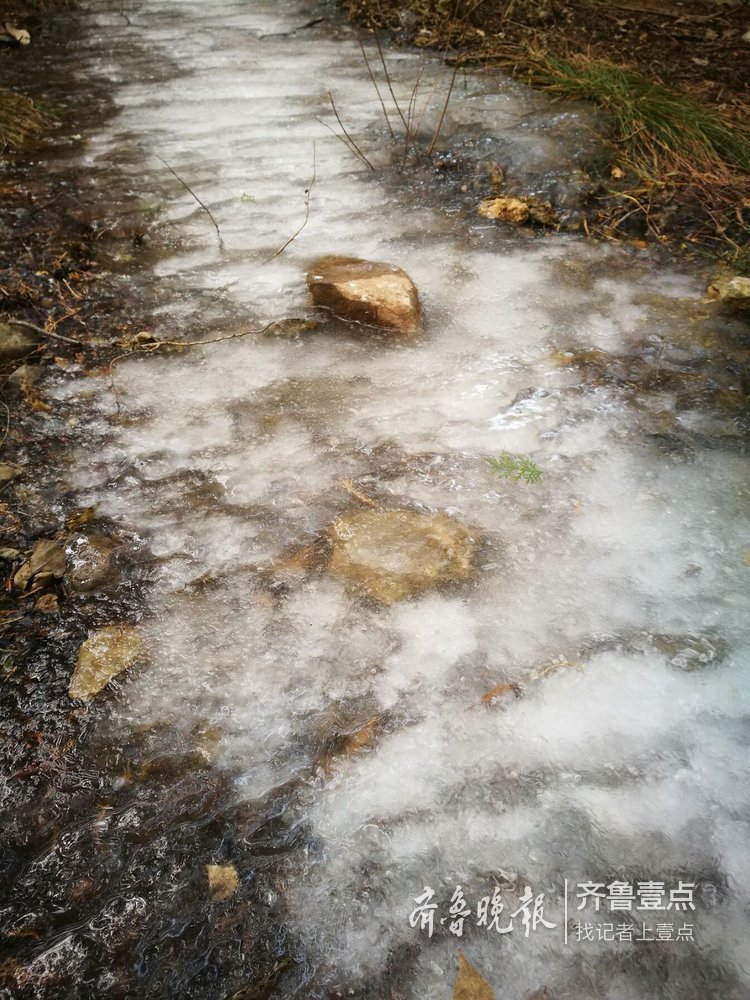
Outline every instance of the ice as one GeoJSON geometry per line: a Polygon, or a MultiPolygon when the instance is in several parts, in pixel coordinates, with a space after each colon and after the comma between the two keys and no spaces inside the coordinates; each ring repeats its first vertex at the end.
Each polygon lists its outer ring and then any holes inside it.
{"type": "MultiPolygon", "coordinates": [[[[730,886],[719,902],[698,902],[693,964],[750,989],[744,910],[748,898],[747,609],[747,460],[728,445],[699,441],[689,456],[663,452],[642,433],[637,412],[614,383],[587,383],[559,352],[593,350],[627,356],[656,334],[664,349],[685,346],[684,317],[703,295],[700,279],[620,248],[589,245],[572,236],[518,241],[480,219],[447,214],[392,170],[386,130],[354,37],[344,28],[279,36],[310,17],[303,4],[144,0],[139,13],[150,54],[128,55],[142,71],[117,75],[118,116],[109,134],[89,137],[93,163],[135,140],[143,157],[131,169],[159,192],[174,248],[159,261],[154,280],[169,289],[155,336],[209,339],[311,312],[303,275],[313,257],[331,251],[386,260],[406,268],[419,288],[427,318],[425,338],[404,347],[330,321],[298,340],[250,335],[177,353],[122,360],[113,371],[119,411],[106,378],[61,377],[51,391],[66,405],[78,397],[90,410],[98,450],[80,449],[69,475],[82,500],[146,540],[155,561],[144,630],[154,652],[151,667],[123,682],[111,729],[209,721],[220,732],[217,761],[235,773],[237,800],[271,801],[281,787],[295,787],[287,819],[304,831],[307,846],[293,858],[283,897],[291,933],[322,983],[353,991],[377,983],[390,962],[401,963],[404,997],[452,997],[455,943],[443,931],[430,943],[407,923],[414,896],[428,883],[446,900],[459,880],[474,897],[490,892],[501,869],[546,890],[558,926],[564,879],[685,877],[730,886]],[[359,601],[323,573],[303,574],[281,591],[268,588],[281,552],[320,533],[353,500],[342,480],[387,502],[447,511],[482,531],[483,549],[469,584],[382,610],[359,601]],[[345,733],[376,717],[383,727],[373,745],[318,766],[334,719],[345,733]],[[681,670],[662,646],[704,633],[721,638],[725,652],[696,671],[681,670]],[[537,485],[494,478],[485,459],[504,450],[530,456],[544,473],[537,485]],[[377,167],[374,175],[315,119],[331,121],[327,91],[377,167]],[[222,230],[223,248],[204,212],[158,163],[164,157],[211,208],[222,230]],[[226,319],[202,333],[203,290],[222,290],[226,319]],[[180,69],[155,88],[147,72],[156,51],[180,69]],[[281,255],[273,255],[305,220],[305,188],[310,191],[310,220],[281,255]],[[491,688],[516,684],[491,707],[481,700],[491,688]]],[[[546,984],[559,997],[664,997],[666,971],[631,945],[562,947],[559,932],[499,941],[473,933],[463,947],[506,1000],[521,1000],[546,984]]],[[[576,160],[564,131],[585,122],[585,111],[562,112],[521,86],[468,73],[451,106],[446,135],[493,129],[515,170],[536,171],[542,159],[576,160]]],[[[404,52],[388,55],[398,93],[409,95],[421,56],[404,52]]],[[[700,979],[684,973],[681,996],[705,1000],[700,979]]],[[[680,427],[704,426],[704,414],[682,409],[680,427]]],[[[438,60],[428,58],[423,94],[442,70],[438,60]]],[[[101,13],[100,24],[115,35],[126,28],[101,13]]],[[[661,395],[643,406],[674,406],[661,395]]]]}

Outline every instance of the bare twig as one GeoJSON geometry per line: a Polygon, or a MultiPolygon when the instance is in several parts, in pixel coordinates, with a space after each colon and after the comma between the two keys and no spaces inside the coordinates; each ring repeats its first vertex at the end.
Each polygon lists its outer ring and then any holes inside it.
{"type": "Polygon", "coordinates": [[[78,346],[80,346],[82,342],[78,340],[64,336],[48,330],[36,325],[25,321],[14,319],[5,320],[8,324],[28,329],[41,335],[48,338],[78,346]]]}
{"type": "Polygon", "coordinates": [[[345,146],[356,158],[361,160],[361,158],[355,149],[351,146],[349,144],[344,137],[335,131],[329,124],[319,117],[315,117],[317,121],[326,128],[338,139],[342,142],[345,146]]]}
{"type": "Polygon", "coordinates": [[[373,34],[376,44],[390,94],[398,114],[405,128],[408,132],[408,126],[393,89],[390,76],[384,57],[383,51],[377,33],[376,29],[373,29],[373,34]]]}
{"type": "Polygon", "coordinates": [[[337,111],[333,97],[329,90],[328,95],[335,116],[341,128],[344,135],[350,144],[352,148],[363,162],[375,173],[375,168],[370,161],[365,155],[346,129],[337,111]]]}
{"type": "Polygon", "coordinates": [[[293,241],[303,231],[309,220],[310,208],[310,197],[312,189],[316,180],[316,149],[315,142],[313,142],[313,172],[311,180],[308,186],[305,190],[305,213],[303,222],[293,235],[285,242],[281,248],[274,253],[271,259],[278,257],[293,241]]]}
{"type": "Polygon", "coordinates": [[[158,154],[152,154],[161,162],[162,162],[169,171],[193,198],[210,219],[216,231],[220,249],[223,249],[224,245],[219,226],[211,211],[177,172],[171,166],[167,161],[158,154]]]}
{"type": "Polygon", "coordinates": [[[395,134],[381,93],[369,61],[362,39],[361,34],[358,33],[358,41],[369,75],[377,94],[391,137],[395,139],[395,134]]]}
{"type": "MultiPolygon", "coordinates": [[[[416,136],[412,129],[412,123],[415,110],[415,106],[418,89],[424,70],[424,63],[419,69],[411,95],[407,111],[407,129],[404,146],[403,163],[405,163],[408,155],[409,148],[416,136]]],[[[417,148],[415,144],[415,153],[417,148]]]]}
{"type": "Polygon", "coordinates": [[[261,335],[274,325],[276,321],[272,321],[259,330],[247,329],[240,332],[206,340],[186,342],[178,341],[157,340],[150,344],[145,344],[115,357],[110,361],[106,369],[109,379],[109,386],[115,401],[116,408],[119,414],[120,408],[119,394],[115,386],[113,369],[117,363],[135,355],[155,353],[159,349],[163,347],[171,347],[179,349],[186,349],[218,343],[252,335],[261,335]]]}
{"type": "Polygon", "coordinates": [[[456,61],[446,97],[427,155],[430,156],[433,152],[438,140],[445,118],[457,75],[461,62],[459,57],[456,61]]]}

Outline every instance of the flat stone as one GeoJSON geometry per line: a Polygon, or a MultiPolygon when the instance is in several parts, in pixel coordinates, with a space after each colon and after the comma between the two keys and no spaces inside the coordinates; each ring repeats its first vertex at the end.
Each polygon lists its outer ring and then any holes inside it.
{"type": "Polygon", "coordinates": [[[422,513],[401,510],[393,511],[370,510],[338,519],[330,526],[329,535],[333,547],[328,569],[331,575],[346,582],[353,590],[386,605],[417,596],[436,586],[468,577],[472,568],[472,562],[478,539],[472,530],[442,513],[422,513]]]}
{"type": "Polygon", "coordinates": [[[147,650],[140,634],[134,626],[127,624],[121,624],[106,627],[94,632],[80,647],[75,669],[69,685],[69,696],[73,699],[85,700],[95,695],[105,688],[109,681],[136,664],[146,662],[148,658],[147,650]]]}
{"type": "Polygon", "coordinates": [[[412,336],[421,331],[421,306],[416,288],[406,273],[398,266],[350,257],[331,255],[317,259],[308,270],[307,284],[315,304],[327,308],[342,318],[412,336]]]}
{"type": "Polygon", "coordinates": [[[4,322],[0,322],[0,365],[25,357],[33,352],[39,344],[39,337],[33,331],[4,322]]]}

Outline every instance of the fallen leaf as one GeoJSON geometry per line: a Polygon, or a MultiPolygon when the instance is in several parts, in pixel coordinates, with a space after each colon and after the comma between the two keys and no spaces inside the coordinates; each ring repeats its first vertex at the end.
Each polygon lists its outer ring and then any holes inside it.
{"type": "Polygon", "coordinates": [[[458,970],[454,990],[454,1000],[495,1000],[494,991],[485,978],[467,961],[462,952],[458,951],[458,970]]]}
{"type": "Polygon", "coordinates": [[[67,518],[65,523],[66,527],[71,530],[88,524],[94,517],[97,509],[95,505],[80,509],[67,518]]]}
{"type": "Polygon", "coordinates": [[[481,699],[482,704],[491,706],[496,699],[510,693],[518,695],[519,691],[518,685],[511,683],[505,683],[492,688],[483,695],[481,699]]]}
{"type": "Polygon", "coordinates": [[[624,172],[622,168],[616,165],[613,165],[610,171],[610,175],[613,180],[621,180],[624,176],[624,172]]]}
{"type": "Polygon", "coordinates": [[[25,590],[33,578],[43,574],[48,579],[59,579],[63,577],[65,570],[65,550],[61,544],[53,540],[42,540],[37,543],[29,560],[20,567],[13,579],[14,587],[19,590],[25,590]]]}
{"type": "Polygon", "coordinates": [[[4,463],[0,465],[0,485],[3,485],[13,479],[21,469],[17,466],[4,463]]]}
{"type": "Polygon", "coordinates": [[[372,746],[379,734],[381,729],[379,716],[374,716],[365,723],[359,730],[347,737],[343,745],[343,752],[348,756],[352,756],[364,749],[372,746]]]}
{"type": "Polygon", "coordinates": [[[58,600],[55,594],[45,594],[36,602],[35,607],[38,610],[44,613],[51,613],[58,610],[58,600]]]}
{"type": "Polygon", "coordinates": [[[145,663],[148,659],[148,653],[140,634],[134,626],[124,623],[102,628],[93,633],[80,647],[74,672],[69,685],[69,696],[73,699],[84,700],[97,694],[115,677],[136,664],[145,663]]]}

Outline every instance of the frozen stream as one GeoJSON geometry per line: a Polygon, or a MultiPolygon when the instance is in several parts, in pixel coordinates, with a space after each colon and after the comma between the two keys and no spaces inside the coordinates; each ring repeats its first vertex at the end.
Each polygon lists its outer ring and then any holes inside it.
{"type": "MultiPolygon", "coordinates": [[[[214,764],[232,771],[235,799],[266,804],[284,792],[284,822],[300,834],[275,888],[296,958],[269,996],[451,998],[459,947],[504,1000],[536,997],[620,1000],[743,998],[750,996],[750,859],[747,659],[748,473],[727,416],[689,388],[706,358],[702,278],[655,266],[648,252],[587,244],[576,236],[533,239],[440,205],[386,168],[391,143],[354,34],[328,23],[287,34],[322,13],[296,0],[144,0],[124,15],[93,8],[89,57],[113,79],[118,113],[108,132],[89,136],[89,163],[112,162],[163,189],[162,219],[171,227],[175,249],[156,264],[156,336],[200,339],[313,313],[304,281],[308,265],[320,253],[348,254],[400,264],[419,287],[426,316],[424,339],[402,346],[330,321],[297,337],[248,336],[179,354],[139,356],[116,365],[117,407],[106,378],[63,378],[51,389],[61,401],[84,395],[94,412],[69,476],[80,500],[144,539],[155,558],[150,606],[141,626],[152,650],[151,665],[119,680],[103,739],[143,725],[212,728],[214,764]],[[361,599],[325,572],[279,562],[282,552],[317,535],[342,513],[363,509],[353,490],[388,508],[444,511],[480,532],[482,547],[469,581],[382,609],[361,599]],[[499,887],[505,927],[526,885],[544,897],[544,920],[527,937],[519,914],[510,933],[478,926],[476,903],[499,887]],[[632,886],[632,907],[578,911],[578,882],[632,886]],[[679,881],[694,884],[694,911],[637,909],[643,881],[663,882],[665,907],[679,881]],[[504,452],[530,457],[544,473],[538,484],[493,477],[486,459],[504,452]],[[317,119],[334,126],[327,93],[377,169],[371,173],[317,119]],[[427,885],[438,905],[433,936],[408,920],[427,885]],[[460,939],[442,922],[459,884],[470,909],[460,939]],[[155,157],[164,158],[210,208],[221,228],[222,248],[207,216],[155,157]],[[578,940],[583,919],[613,925],[614,940],[578,940]],[[655,937],[657,922],[684,940],[636,941],[645,923],[655,937]],[[308,224],[281,255],[272,256],[301,224],[314,165],[308,224]],[[644,384],[610,377],[618,364],[644,384]]],[[[457,85],[443,140],[481,130],[503,138],[506,168],[568,159],[580,122],[512,84],[469,75],[457,85]]],[[[407,105],[420,55],[389,53],[396,89],[407,105]]],[[[445,88],[445,76],[424,122],[428,142],[445,88]]],[[[420,95],[428,95],[441,64],[428,60],[420,95]]]]}

